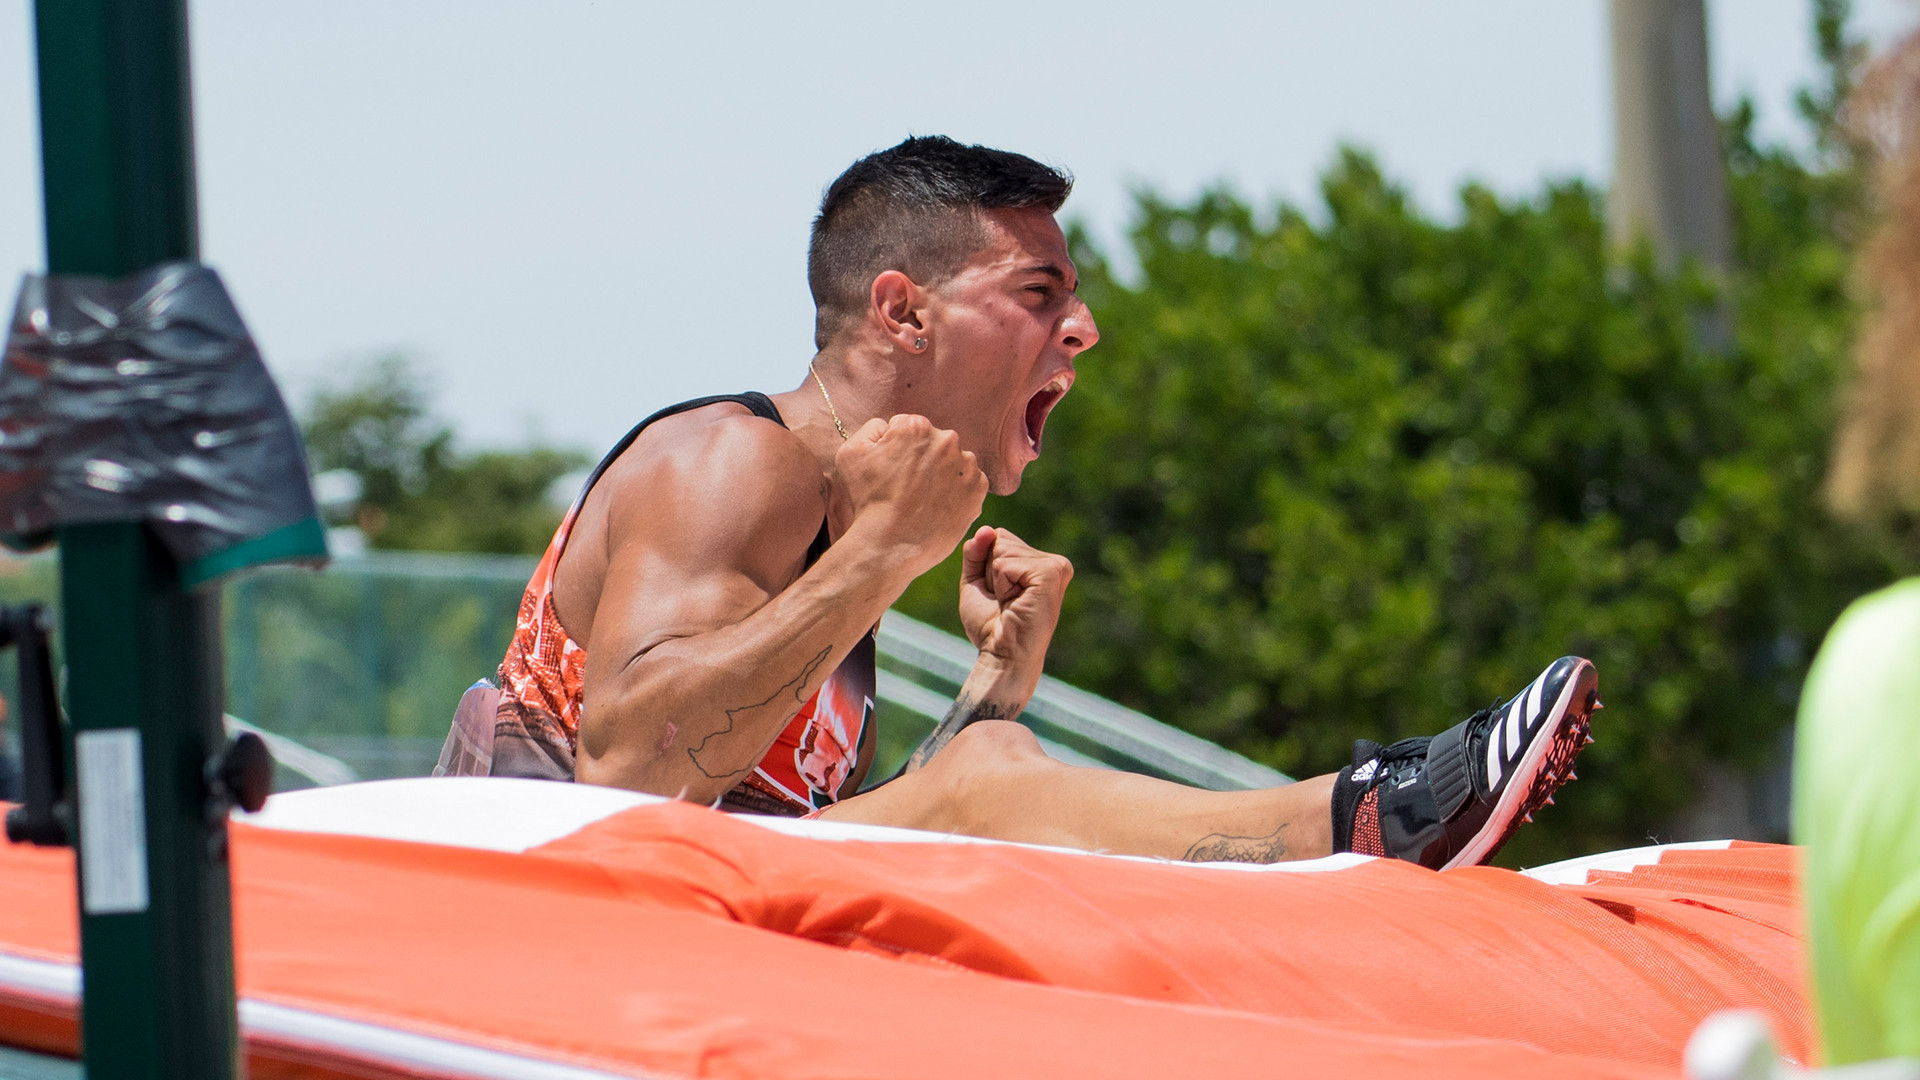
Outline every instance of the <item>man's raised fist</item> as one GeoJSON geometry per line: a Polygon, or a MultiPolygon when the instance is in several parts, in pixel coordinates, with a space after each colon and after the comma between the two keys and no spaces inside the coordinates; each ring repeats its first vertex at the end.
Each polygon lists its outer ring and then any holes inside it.
{"type": "Polygon", "coordinates": [[[939,563],[954,549],[980,512],[989,482],[972,452],[961,450],[956,433],[935,427],[922,415],[897,415],[886,420],[872,419],[852,434],[837,452],[836,466],[858,525],[878,531],[876,542],[911,547],[921,557],[921,573],[939,563]]]}

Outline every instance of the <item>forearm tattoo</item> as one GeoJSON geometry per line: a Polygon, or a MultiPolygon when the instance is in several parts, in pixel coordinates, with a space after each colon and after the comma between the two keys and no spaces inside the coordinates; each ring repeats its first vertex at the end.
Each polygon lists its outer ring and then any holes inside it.
{"type": "Polygon", "coordinates": [[[1013,719],[1022,710],[1018,704],[994,701],[977,701],[969,695],[963,694],[956,700],[946,716],[912,753],[905,767],[905,771],[912,771],[922,766],[967,726],[982,720],[1013,719]]]}
{"type": "Polygon", "coordinates": [[[739,776],[752,769],[766,748],[760,739],[753,740],[743,755],[740,745],[733,745],[730,753],[728,744],[739,744],[739,740],[723,740],[736,731],[736,721],[748,721],[756,711],[773,707],[787,709],[784,699],[790,694],[796,705],[804,704],[814,675],[831,653],[831,648],[826,648],[809,661],[800,673],[761,702],[725,710],[726,719],[724,725],[706,734],[699,744],[688,749],[689,756],[701,773],[713,779],[725,779],[739,776]]]}
{"type": "Polygon", "coordinates": [[[1227,862],[1272,863],[1285,860],[1288,850],[1283,837],[1288,824],[1282,823],[1273,833],[1260,837],[1243,836],[1219,833],[1210,834],[1193,844],[1182,857],[1183,861],[1206,862],[1227,862]]]}

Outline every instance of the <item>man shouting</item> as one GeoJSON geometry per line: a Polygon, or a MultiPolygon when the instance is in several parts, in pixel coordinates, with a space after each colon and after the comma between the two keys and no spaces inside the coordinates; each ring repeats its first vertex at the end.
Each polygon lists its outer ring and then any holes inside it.
{"type": "Polygon", "coordinates": [[[1443,867],[1484,861],[1568,776],[1598,698],[1592,664],[1563,657],[1514,697],[1431,738],[1356,744],[1353,764],[1340,772],[1268,790],[1217,792],[1052,760],[1016,718],[1035,689],[1073,567],[1004,530],[973,526],[988,492],[1011,494],[1042,449],[1046,419],[1075,383],[1075,359],[1099,340],[1055,215],[1071,189],[1067,176],[1020,155],[926,136],[859,160],[829,187],[812,230],[808,278],[817,309],[816,354],[798,388],[772,396],[752,393],[688,401],[643,421],[598,466],[559,529],[525,593],[492,718],[492,748],[471,771],[612,785],[757,813],[801,815],[1177,859],[1269,862],[1353,850],[1443,867]],[[874,631],[884,610],[959,544],[964,555],[959,614],[979,657],[949,716],[896,779],[866,787],[874,749],[874,631]]]}

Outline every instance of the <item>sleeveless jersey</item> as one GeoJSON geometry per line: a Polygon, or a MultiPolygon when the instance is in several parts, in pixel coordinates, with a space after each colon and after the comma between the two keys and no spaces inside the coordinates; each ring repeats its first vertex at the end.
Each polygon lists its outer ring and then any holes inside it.
{"type": "MultiPolygon", "coordinates": [[[[606,470],[650,424],[667,416],[720,402],[736,402],[763,418],[785,425],[772,401],[762,393],[699,398],[660,410],[633,428],[594,469],[562,521],[523,594],[514,634],[499,670],[500,701],[496,712],[491,774],[572,781],[582,703],[586,651],[569,637],[557,618],[552,596],[554,574],[585,499],[606,470]]],[[[874,635],[869,631],[785,727],[756,767],[721,800],[724,809],[796,816],[813,812],[854,793],[865,777],[873,757],[875,684],[874,635]]],[[[824,520],[805,561],[810,568],[831,541],[824,520]]]]}

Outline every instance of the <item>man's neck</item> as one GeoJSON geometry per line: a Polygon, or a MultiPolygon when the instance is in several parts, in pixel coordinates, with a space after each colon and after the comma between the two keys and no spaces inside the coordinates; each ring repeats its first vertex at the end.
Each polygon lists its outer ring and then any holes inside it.
{"type": "Polygon", "coordinates": [[[909,409],[902,406],[900,388],[891,385],[897,368],[890,355],[867,355],[856,349],[824,350],[813,358],[798,387],[774,398],[787,424],[820,459],[824,471],[831,473],[834,458],[843,440],[876,416],[884,418],[909,409]]]}
{"type": "MultiPolygon", "coordinates": [[[[836,456],[845,439],[875,416],[890,417],[901,410],[890,382],[895,367],[890,357],[863,355],[855,351],[839,350],[816,354],[797,388],[771,396],[786,425],[818,459],[823,475],[833,481],[837,492],[836,456]]],[[[848,522],[835,520],[836,535],[848,522]]]]}

